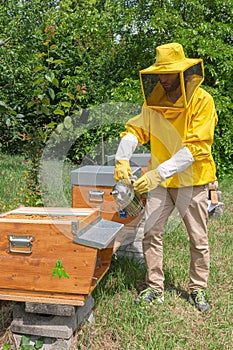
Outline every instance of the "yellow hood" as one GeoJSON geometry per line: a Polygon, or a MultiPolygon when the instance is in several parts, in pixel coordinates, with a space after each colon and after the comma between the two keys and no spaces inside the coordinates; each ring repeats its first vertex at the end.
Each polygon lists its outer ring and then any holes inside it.
{"type": "Polygon", "coordinates": [[[149,67],[140,71],[140,78],[145,104],[145,106],[155,109],[164,109],[183,110],[187,108],[196,89],[200,86],[204,79],[204,72],[203,61],[202,59],[186,58],[181,44],[175,43],[171,43],[156,47],[156,62],[149,67]],[[165,91],[160,83],[159,78],[159,74],[175,74],[179,74],[182,96],[176,103],[172,103],[168,98],[165,91]]]}

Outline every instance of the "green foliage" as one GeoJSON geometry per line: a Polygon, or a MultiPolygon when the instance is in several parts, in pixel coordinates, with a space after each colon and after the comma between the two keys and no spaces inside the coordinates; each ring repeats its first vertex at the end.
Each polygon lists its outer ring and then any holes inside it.
{"type": "Polygon", "coordinates": [[[0,124],[0,149],[4,151],[8,150],[11,146],[11,143],[14,142],[15,134],[15,122],[13,125],[11,120],[11,116],[14,116],[14,121],[17,122],[18,118],[18,117],[11,107],[9,107],[4,101],[0,101],[0,117],[1,115],[0,124]]]}
{"type": "MultiPolygon", "coordinates": [[[[35,153],[39,157],[44,146],[51,134],[65,144],[80,127],[82,131],[67,156],[80,164],[84,156],[89,153],[94,159],[99,151],[93,149],[102,137],[100,127],[85,128],[86,122],[90,123],[89,116],[84,117],[84,110],[96,105],[122,101],[138,105],[143,103],[139,79],[139,71],[155,62],[155,46],[176,40],[182,44],[188,57],[200,57],[204,59],[205,73],[205,86],[214,96],[219,116],[219,123],[216,129],[215,145],[213,149],[219,177],[232,171],[232,127],[227,127],[226,119],[232,126],[232,94],[233,42],[232,33],[233,17],[231,0],[221,1],[194,0],[186,1],[176,0],[172,1],[102,0],[75,2],[71,0],[55,0],[15,1],[1,1],[0,8],[1,21],[0,26],[0,142],[1,150],[8,153],[27,152],[27,156],[32,162],[31,168],[39,169],[32,157],[35,153]]],[[[114,119],[104,127],[105,142],[118,136],[123,124],[120,119],[117,127],[114,119]]],[[[35,203],[41,201],[36,194],[35,203]]]]}
{"type": "Polygon", "coordinates": [[[55,131],[52,134],[46,145],[43,155],[45,159],[65,159],[63,158],[68,157],[74,162],[79,165],[83,162],[88,162],[92,164],[103,164],[105,160],[103,155],[106,151],[108,155],[114,154],[118,145],[119,132],[124,130],[125,122],[131,117],[140,112],[141,107],[130,103],[116,102],[114,103],[108,103],[95,106],[82,110],[80,115],[72,114],[74,115],[65,117],[63,122],[59,124],[55,131]]]}
{"type": "Polygon", "coordinates": [[[117,84],[117,86],[113,87],[110,91],[110,98],[112,102],[122,101],[122,96],[124,96],[124,100],[125,102],[134,103],[140,105],[144,104],[143,103],[143,97],[141,92],[141,88],[140,84],[139,79],[135,80],[129,77],[126,77],[126,78],[117,84]]]}
{"type": "Polygon", "coordinates": [[[33,85],[31,99],[27,104],[27,111],[24,116],[21,114],[23,134],[18,130],[16,137],[21,141],[27,164],[25,175],[28,185],[25,192],[22,193],[23,203],[27,205],[35,205],[37,206],[42,204],[39,187],[38,180],[39,165],[45,143],[48,137],[56,126],[62,132],[63,123],[57,123],[67,115],[64,120],[65,127],[69,129],[71,126],[69,122],[69,113],[79,113],[79,104],[85,97],[87,93],[85,86],[76,85],[75,79],[70,79],[67,75],[64,80],[60,75],[60,70],[59,66],[65,62],[57,57],[55,52],[59,46],[53,43],[54,37],[56,33],[54,26],[49,26],[45,28],[45,39],[44,44],[46,51],[37,55],[38,61],[32,73],[33,85]]]}
{"type": "Polygon", "coordinates": [[[228,174],[232,174],[233,170],[233,137],[232,133],[233,127],[233,104],[230,96],[226,96],[222,95],[218,89],[206,88],[211,94],[215,100],[216,108],[219,120],[218,119],[218,124],[216,127],[214,144],[213,145],[213,152],[214,158],[218,172],[219,179],[223,177],[228,174]]]}
{"type": "Polygon", "coordinates": [[[36,340],[34,345],[30,345],[30,336],[27,336],[23,335],[21,339],[20,345],[20,349],[18,350],[38,350],[42,348],[44,344],[44,340],[43,338],[39,338],[36,340]]]}
{"type": "Polygon", "coordinates": [[[8,350],[12,348],[12,344],[6,344],[4,345],[2,350],[8,350]]]}

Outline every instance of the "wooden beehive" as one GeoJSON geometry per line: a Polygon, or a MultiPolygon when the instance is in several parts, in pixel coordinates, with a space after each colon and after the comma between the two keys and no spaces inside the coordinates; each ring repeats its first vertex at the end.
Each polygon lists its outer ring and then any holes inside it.
{"type": "Polygon", "coordinates": [[[86,299],[108,270],[111,262],[114,241],[122,228],[123,224],[102,220],[99,209],[83,208],[45,208],[21,207],[0,215],[0,264],[1,268],[0,281],[0,299],[7,300],[73,305],[84,305],[86,299]]]}
{"type": "MultiPolygon", "coordinates": [[[[133,217],[119,211],[111,192],[115,183],[113,178],[114,172],[114,166],[84,166],[72,171],[71,172],[72,198],[72,208],[79,208],[85,207],[96,208],[100,208],[102,217],[107,220],[123,223],[128,228],[135,228],[141,219],[143,214],[137,217],[133,217]]],[[[141,175],[141,168],[137,167],[132,167],[133,176],[140,177],[141,175]]]]}

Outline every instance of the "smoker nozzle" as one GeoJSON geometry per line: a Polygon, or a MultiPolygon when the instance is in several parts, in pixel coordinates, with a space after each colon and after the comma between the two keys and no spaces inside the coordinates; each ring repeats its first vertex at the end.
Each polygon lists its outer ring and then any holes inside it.
{"type": "Polygon", "coordinates": [[[121,181],[117,183],[116,183],[113,188],[110,194],[113,195],[115,201],[120,211],[121,210],[125,210],[129,216],[136,216],[140,215],[143,211],[144,210],[144,206],[142,202],[139,194],[135,192],[132,184],[127,184],[123,182],[125,181],[121,181]]]}

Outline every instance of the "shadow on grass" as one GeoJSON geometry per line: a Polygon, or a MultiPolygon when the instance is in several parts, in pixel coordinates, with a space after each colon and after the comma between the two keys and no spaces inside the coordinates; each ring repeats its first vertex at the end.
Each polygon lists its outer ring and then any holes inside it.
{"type": "Polygon", "coordinates": [[[180,298],[185,300],[187,301],[189,297],[189,296],[188,292],[179,286],[178,287],[174,284],[168,281],[167,284],[165,282],[165,292],[166,290],[172,294],[174,294],[174,293],[180,297],[180,298]]]}
{"type": "MultiPolygon", "coordinates": [[[[108,272],[104,277],[95,291],[94,289],[94,298],[99,296],[104,295],[108,297],[113,296],[118,293],[124,292],[126,291],[131,292],[135,292],[139,293],[147,287],[146,282],[146,268],[145,263],[134,258],[122,257],[118,258],[115,254],[112,259],[110,268],[108,272]]],[[[177,295],[181,298],[187,300],[188,298],[188,292],[179,286],[177,286],[172,275],[168,271],[164,270],[165,279],[164,284],[165,288],[165,292],[175,293],[177,295]]]]}

